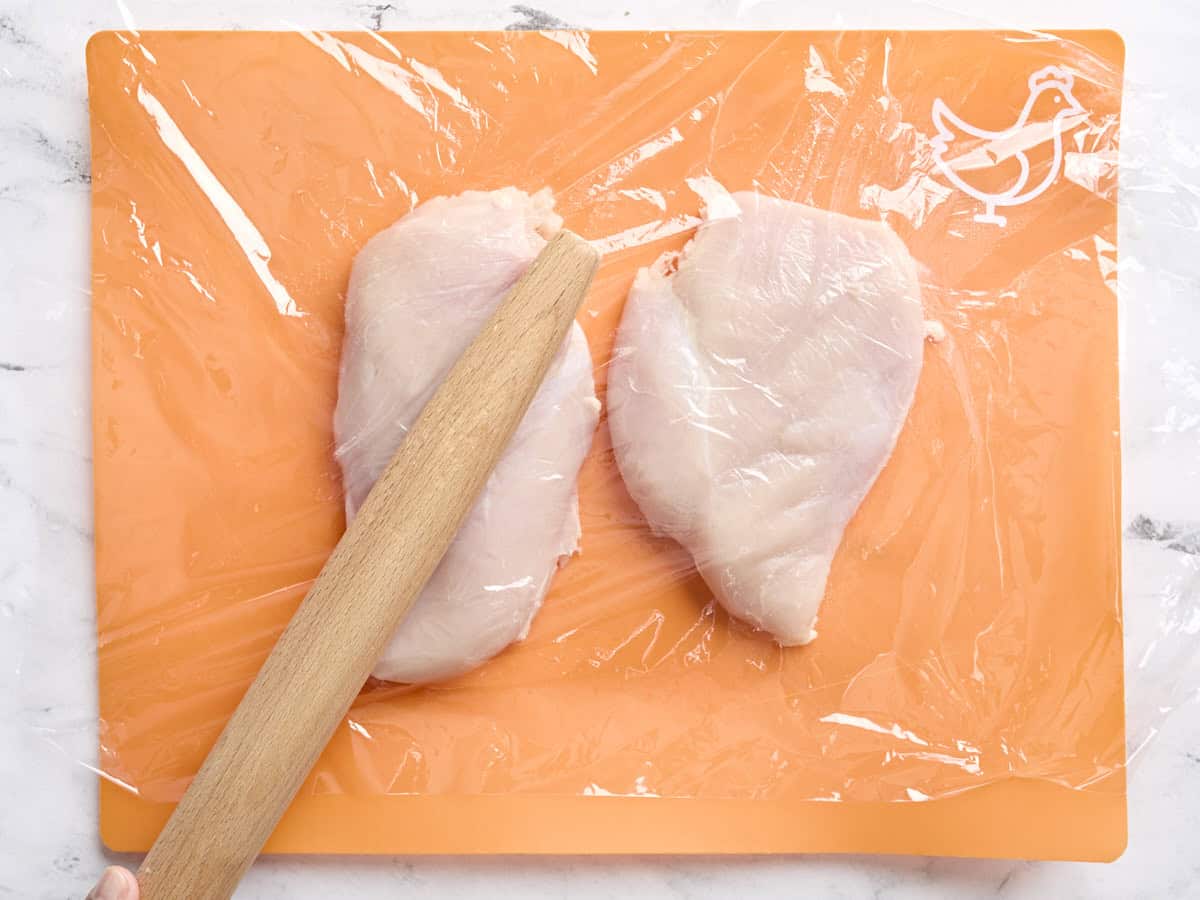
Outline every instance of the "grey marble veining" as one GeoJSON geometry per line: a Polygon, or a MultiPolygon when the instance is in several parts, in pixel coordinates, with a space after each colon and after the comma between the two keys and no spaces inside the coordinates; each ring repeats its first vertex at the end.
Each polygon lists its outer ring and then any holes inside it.
{"type": "Polygon", "coordinates": [[[1184,3],[1169,11],[1105,0],[1060,1],[1049,16],[1044,1],[972,2],[922,3],[815,0],[799,10],[789,0],[668,0],[650,5],[573,0],[514,5],[473,0],[371,2],[310,0],[41,2],[0,0],[0,786],[0,897],[80,898],[108,859],[96,838],[94,643],[88,370],[88,161],[83,43],[97,29],[119,27],[537,28],[565,24],[597,27],[849,27],[1038,24],[1118,27],[1129,42],[1129,71],[1122,183],[1123,414],[1127,647],[1131,804],[1131,849],[1113,866],[940,859],[845,857],[692,859],[582,858],[273,858],[258,862],[238,895],[245,898],[354,896],[573,897],[983,897],[1187,897],[1200,895],[1200,528],[1200,257],[1194,242],[1200,199],[1200,87],[1191,64],[1200,24],[1184,3]]]}

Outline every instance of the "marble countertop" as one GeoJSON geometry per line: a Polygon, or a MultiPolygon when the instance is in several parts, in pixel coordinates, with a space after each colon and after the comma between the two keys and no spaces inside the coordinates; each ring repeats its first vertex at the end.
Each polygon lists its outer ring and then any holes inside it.
{"type": "Polygon", "coordinates": [[[1127,38],[1129,79],[1123,141],[1121,249],[1125,563],[1130,769],[1130,845],[1122,860],[1110,865],[861,857],[721,858],[278,858],[259,860],[237,896],[246,898],[404,895],[630,897],[817,896],[894,898],[928,896],[1185,897],[1200,894],[1200,562],[1200,260],[1195,238],[1200,214],[1200,84],[1192,76],[1200,13],[1179,2],[1169,13],[1112,0],[1012,0],[1002,5],[964,0],[925,3],[815,0],[796,13],[790,0],[663,0],[648,10],[596,0],[539,0],[547,9],[478,0],[363,2],[359,0],[171,0],[62,1],[0,0],[0,784],[0,897],[81,898],[108,860],[96,833],[94,643],[88,368],[88,164],[84,44],[90,33],[103,28],[261,27],[480,28],[575,26],[598,27],[918,27],[1052,24],[1056,27],[1115,27],[1127,38]]]}

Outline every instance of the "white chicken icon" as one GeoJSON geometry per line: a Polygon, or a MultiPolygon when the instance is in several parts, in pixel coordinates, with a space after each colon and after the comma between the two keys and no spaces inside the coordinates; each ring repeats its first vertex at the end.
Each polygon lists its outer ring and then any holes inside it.
{"type": "Polygon", "coordinates": [[[1045,192],[1059,175],[1063,162],[1063,134],[1086,119],[1087,113],[1073,95],[1073,76],[1060,66],[1048,66],[1033,73],[1028,80],[1030,93],[1015,123],[1005,130],[993,131],[970,125],[950,110],[942,99],[935,99],[932,108],[932,119],[937,131],[932,141],[933,159],[946,178],[959,189],[983,203],[986,210],[973,218],[978,222],[1005,226],[1007,218],[996,213],[997,207],[1012,207],[1028,202],[1045,192]],[[1052,142],[1052,157],[1037,164],[1041,179],[1031,184],[1033,168],[1028,152],[1052,142]],[[980,173],[988,185],[988,190],[964,180],[964,173],[980,173]],[[1015,159],[1016,167],[1008,163],[1015,159]]]}

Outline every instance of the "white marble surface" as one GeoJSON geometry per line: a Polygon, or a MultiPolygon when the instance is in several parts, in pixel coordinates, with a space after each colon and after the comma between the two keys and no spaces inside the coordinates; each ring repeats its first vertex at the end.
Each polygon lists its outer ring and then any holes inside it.
{"type": "Polygon", "coordinates": [[[1123,392],[1125,463],[1127,652],[1131,763],[1131,842],[1125,857],[1111,866],[990,861],[824,857],[744,859],[284,858],[259,861],[238,897],[412,896],[521,897],[925,896],[1200,897],[1200,596],[1200,150],[1200,93],[1192,57],[1200,32],[1200,12],[1192,2],[1130,4],[1119,0],[906,3],[879,0],[665,1],[644,9],[591,0],[539,0],[546,12],[484,0],[412,0],[388,3],[308,0],[116,0],[0,1],[0,897],[80,898],[108,859],[96,837],[94,754],[95,730],[88,386],[88,164],[83,47],[90,32],[109,27],[505,27],[510,25],[820,27],[1026,25],[1117,27],[1128,40],[1130,82],[1125,122],[1122,224],[1123,392]]]}

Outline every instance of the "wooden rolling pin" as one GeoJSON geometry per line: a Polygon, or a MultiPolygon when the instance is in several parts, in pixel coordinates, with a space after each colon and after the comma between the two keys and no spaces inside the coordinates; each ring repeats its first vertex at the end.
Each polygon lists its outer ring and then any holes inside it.
{"type": "Polygon", "coordinates": [[[223,900],[229,898],[279,820],[364,683],[385,644],[437,566],[540,385],[575,316],[597,267],[598,254],[578,236],[564,231],[551,240],[458,361],[421,414],[326,563],[138,871],[142,900],[223,900]]]}

